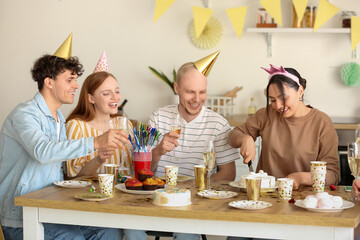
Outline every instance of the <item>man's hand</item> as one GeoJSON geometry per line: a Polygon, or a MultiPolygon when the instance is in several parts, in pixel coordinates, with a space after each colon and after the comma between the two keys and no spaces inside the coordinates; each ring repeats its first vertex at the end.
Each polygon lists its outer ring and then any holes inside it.
{"type": "Polygon", "coordinates": [[[159,154],[162,155],[167,154],[165,153],[173,151],[174,148],[178,146],[178,142],[177,140],[180,136],[180,135],[174,132],[169,132],[165,134],[161,141],[156,148],[159,154]]]}
{"type": "Polygon", "coordinates": [[[94,149],[101,149],[99,148],[110,149],[120,148],[124,150],[125,150],[125,145],[129,145],[130,141],[128,140],[128,136],[121,130],[112,129],[99,136],[94,138],[94,149]]]}

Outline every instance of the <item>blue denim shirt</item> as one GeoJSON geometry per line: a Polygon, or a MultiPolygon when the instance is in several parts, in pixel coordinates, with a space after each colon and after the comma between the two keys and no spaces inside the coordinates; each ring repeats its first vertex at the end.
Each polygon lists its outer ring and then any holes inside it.
{"type": "Polygon", "coordinates": [[[93,138],[85,138],[67,141],[65,125],[65,120],[60,110],[56,110],[60,123],[60,140],[58,139],[56,120],[51,114],[42,95],[38,92],[33,99],[18,105],[9,115],[4,122],[0,134],[0,221],[1,225],[9,227],[22,227],[22,207],[18,207],[14,205],[14,197],[28,193],[49,186],[54,182],[63,179],[62,165],[62,161],[68,160],[91,154],[94,150],[93,145],[93,138]]]}

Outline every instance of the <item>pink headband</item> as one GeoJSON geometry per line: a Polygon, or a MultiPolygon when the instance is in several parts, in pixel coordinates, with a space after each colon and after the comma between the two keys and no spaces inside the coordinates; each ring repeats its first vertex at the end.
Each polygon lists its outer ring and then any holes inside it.
{"type": "Polygon", "coordinates": [[[299,79],[298,77],[288,72],[281,66],[279,67],[281,68],[276,67],[271,64],[270,65],[270,69],[268,69],[261,67],[264,70],[270,74],[269,79],[269,80],[275,75],[281,75],[285,76],[289,78],[298,84],[298,86],[300,86],[299,79]]]}

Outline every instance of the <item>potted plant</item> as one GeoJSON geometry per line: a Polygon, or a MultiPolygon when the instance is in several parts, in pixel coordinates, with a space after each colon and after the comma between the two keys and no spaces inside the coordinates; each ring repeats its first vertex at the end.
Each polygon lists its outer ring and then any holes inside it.
{"type": "Polygon", "coordinates": [[[171,80],[162,72],[160,72],[155,69],[154,68],[149,66],[150,71],[159,78],[167,84],[172,90],[175,95],[176,95],[174,88],[174,83],[175,83],[177,78],[177,74],[175,69],[174,68],[172,74],[173,76],[173,80],[171,80]]]}

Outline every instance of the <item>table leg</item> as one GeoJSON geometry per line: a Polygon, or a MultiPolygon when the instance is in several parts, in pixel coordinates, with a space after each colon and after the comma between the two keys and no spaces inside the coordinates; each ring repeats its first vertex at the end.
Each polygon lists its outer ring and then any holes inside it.
{"type": "Polygon", "coordinates": [[[24,240],[44,240],[44,229],[43,225],[40,221],[39,216],[39,209],[35,207],[23,207],[23,234],[24,240]]]}

